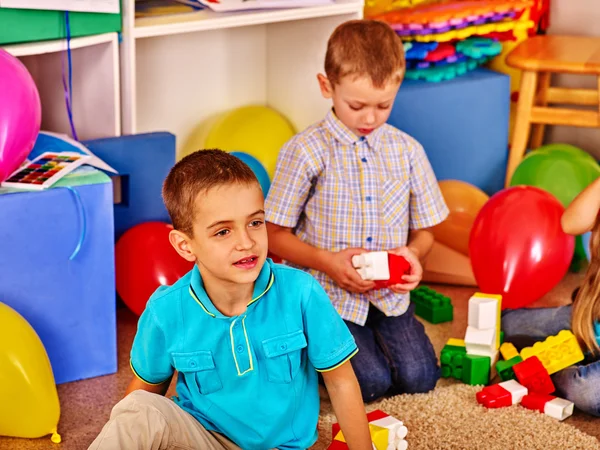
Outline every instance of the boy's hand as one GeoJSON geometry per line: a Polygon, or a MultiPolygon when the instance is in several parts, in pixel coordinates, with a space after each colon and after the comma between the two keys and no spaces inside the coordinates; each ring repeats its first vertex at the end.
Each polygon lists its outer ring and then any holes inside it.
{"type": "Polygon", "coordinates": [[[352,261],[353,256],[368,252],[367,250],[359,248],[349,248],[338,252],[330,252],[327,264],[326,274],[331,278],[342,288],[348,291],[356,293],[364,293],[374,288],[375,282],[364,280],[353,266],[352,261]]]}
{"type": "Polygon", "coordinates": [[[388,251],[389,253],[402,256],[410,263],[410,274],[402,276],[405,283],[390,286],[389,289],[396,293],[407,293],[416,288],[422,279],[423,271],[420,261],[416,254],[409,248],[405,246],[406,247],[399,247],[388,251]]]}

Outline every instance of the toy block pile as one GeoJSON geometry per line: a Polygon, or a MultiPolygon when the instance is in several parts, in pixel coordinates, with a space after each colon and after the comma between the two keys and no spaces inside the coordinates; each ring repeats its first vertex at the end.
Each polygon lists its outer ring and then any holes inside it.
{"type": "Polygon", "coordinates": [[[450,339],[442,350],[440,359],[442,368],[442,376],[455,378],[467,384],[474,385],[487,385],[493,376],[493,369],[498,357],[499,348],[501,339],[500,324],[501,296],[477,293],[469,300],[468,317],[468,325],[464,340],[456,339],[450,339]]]}
{"type": "MultiPolygon", "coordinates": [[[[408,433],[406,426],[399,420],[387,414],[380,410],[376,410],[367,414],[367,419],[369,422],[369,427],[374,450],[405,450],[409,447],[405,439],[408,433]]],[[[334,423],[332,427],[332,431],[333,441],[327,450],[337,450],[348,449],[345,439],[338,423],[334,423]]]]}
{"type": "Polygon", "coordinates": [[[393,285],[405,283],[401,276],[410,273],[410,264],[404,257],[392,254],[385,251],[363,253],[352,257],[352,266],[356,269],[363,280],[375,281],[375,289],[386,288],[393,285]]]}
{"type": "Polygon", "coordinates": [[[513,344],[503,343],[500,350],[504,360],[497,363],[496,367],[503,382],[495,385],[484,387],[476,396],[477,402],[488,408],[498,408],[520,403],[523,407],[543,413],[559,420],[563,420],[573,414],[573,402],[550,395],[556,390],[550,375],[566,368],[584,359],[580,346],[571,331],[563,330],[555,336],[548,337],[545,341],[536,343],[531,347],[524,348],[519,355],[513,344]]]}

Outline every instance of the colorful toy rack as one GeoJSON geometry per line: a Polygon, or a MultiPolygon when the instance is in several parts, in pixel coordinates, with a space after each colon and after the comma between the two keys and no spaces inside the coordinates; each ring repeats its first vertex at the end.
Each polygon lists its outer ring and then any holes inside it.
{"type": "Polygon", "coordinates": [[[493,17],[501,18],[510,15],[516,16],[533,6],[533,2],[529,0],[452,0],[440,2],[420,4],[410,8],[388,12],[377,16],[378,19],[397,26],[401,29],[438,28],[445,26],[491,19],[493,17]]]}
{"type": "Polygon", "coordinates": [[[472,25],[465,28],[457,29],[453,29],[441,33],[425,34],[402,36],[402,39],[418,41],[419,42],[446,42],[454,40],[463,39],[473,36],[486,36],[495,33],[500,33],[513,32],[519,30],[526,30],[534,26],[533,21],[520,21],[509,20],[501,22],[488,23],[481,25],[472,25]]]}

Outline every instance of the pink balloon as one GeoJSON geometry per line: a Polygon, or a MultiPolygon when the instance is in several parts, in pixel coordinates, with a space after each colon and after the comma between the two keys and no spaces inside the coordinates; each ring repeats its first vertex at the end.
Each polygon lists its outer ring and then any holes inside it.
{"type": "Polygon", "coordinates": [[[15,57],[0,48],[0,183],[9,177],[23,162],[32,149],[39,133],[41,122],[41,105],[38,90],[31,76],[25,66],[15,57]]]}

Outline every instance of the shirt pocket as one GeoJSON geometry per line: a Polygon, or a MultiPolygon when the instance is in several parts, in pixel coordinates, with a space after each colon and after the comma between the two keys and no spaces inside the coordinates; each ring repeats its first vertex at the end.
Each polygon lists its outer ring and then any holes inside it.
{"type": "Polygon", "coordinates": [[[408,221],[410,193],[410,187],[408,182],[395,179],[384,179],[382,185],[381,207],[384,220],[388,225],[396,227],[407,225],[408,221]]]}
{"type": "Polygon", "coordinates": [[[204,395],[210,394],[218,391],[222,389],[222,384],[211,351],[198,351],[186,353],[173,353],[173,359],[176,370],[182,374],[186,383],[192,392],[195,390],[204,395]]]}
{"type": "Polygon", "coordinates": [[[296,376],[301,367],[302,357],[302,349],[307,348],[307,340],[302,330],[297,331],[262,341],[262,347],[266,357],[267,380],[274,383],[290,383],[296,376]]]}

